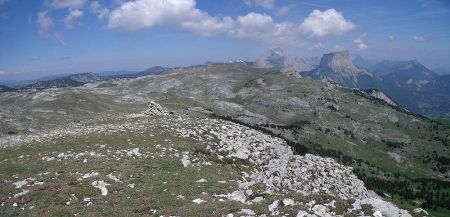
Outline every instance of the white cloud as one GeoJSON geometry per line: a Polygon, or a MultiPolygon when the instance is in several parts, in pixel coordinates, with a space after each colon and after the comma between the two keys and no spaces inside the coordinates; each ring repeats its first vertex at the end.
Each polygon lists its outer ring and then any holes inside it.
{"type": "Polygon", "coordinates": [[[392,41],[395,40],[395,36],[393,35],[391,35],[387,38],[390,38],[388,39],[392,41]]]}
{"type": "Polygon", "coordinates": [[[102,7],[100,3],[97,1],[93,1],[90,6],[90,10],[95,14],[97,15],[98,19],[102,20],[104,18],[109,16],[110,11],[107,9],[102,7]]]}
{"type": "Polygon", "coordinates": [[[353,40],[353,44],[354,42],[357,46],[359,50],[364,50],[368,48],[367,44],[360,38],[356,38],[358,39],[353,40]]]}
{"type": "Polygon", "coordinates": [[[63,21],[65,28],[70,29],[74,28],[76,20],[83,15],[83,11],[79,10],[80,9],[75,9],[69,8],[68,10],[68,14],[66,15],[62,21],[63,21]]]}
{"type": "Polygon", "coordinates": [[[275,22],[270,15],[252,12],[234,19],[228,16],[222,17],[215,17],[197,8],[195,0],[167,0],[163,1],[155,0],[137,0],[133,1],[128,1],[115,8],[110,11],[105,11],[101,17],[99,11],[103,9],[98,2],[91,3],[91,10],[95,13],[99,14],[99,18],[108,17],[107,28],[125,32],[133,32],[141,29],[159,26],[171,28],[187,30],[203,36],[211,36],[219,34],[237,38],[247,38],[267,41],[273,44],[282,43],[297,43],[303,38],[305,33],[315,36],[336,35],[342,34],[350,29],[354,28],[354,24],[344,19],[342,15],[333,9],[322,12],[316,10],[306,19],[304,23],[280,22],[275,22]],[[308,28],[315,23],[322,26],[317,30],[308,28]]]}
{"type": "Polygon", "coordinates": [[[221,32],[224,32],[233,26],[233,20],[229,17],[225,17],[221,19],[209,16],[208,14],[196,8],[196,4],[195,0],[168,0],[164,1],[154,0],[137,0],[124,3],[110,13],[108,27],[112,29],[117,29],[124,32],[130,32],[145,28],[157,26],[167,26],[186,29],[190,30],[198,34],[208,36],[221,32]]]}
{"type": "Polygon", "coordinates": [[[8,74],[6,71],[0,69],[0,76],[2,76],[8,74]]]}
{"type": "Polygon", "coordinates": [[[244,3],[248,6],[259,6],[268,9],[273,9],[275,5],[275,0],[244,0],[244,3]]]}
{"type": "Polygon", "coordinates": [[[421,36],[413,36],[413,40],[418,41],[425,41],[425,38],[421,36]]]}
{"type": "Polygon", "coordinates": [[[37,23],[39,30],[39,34],[44,35],[44,36],[48,34],[48,30],[53,26],[53,20],[50,16],[46,15],[48,14],[48,11],[41,11],[43,12],[39,12],[37,16],[37,23]]]}
{"type": "Polygon", "coordinates": [[[82,8],[87,1],[88,3],[88,0],[57,0],[49,1],[47,0],[44,4],[53,9],[72,8],[82,8]]]}
{"type": "Polygon", "coordinates": [[[279,23],[275,23],[269,15],[256,13],[252,12],[244,16],[239,16],[237,19],[235,28],[230,30],[229,33],[230,36],[240,38],[253,38],[260,39],[268,41],[272,41],[276,43],[281,42],[285,43],[289,42],[293,42],[298,34],[298,32],[295,24],[288,22],[279,23]]]}
{"type": "Polygon", "coordinates": [[[325,11],[315,10],[311,13],[309,15],[300,26],[301,31],[311,37],[321,37],[329,35],[340,35],[357,27],[350,21],[345,19],[342,14],[334,9],[329,9],[325,11]]]}

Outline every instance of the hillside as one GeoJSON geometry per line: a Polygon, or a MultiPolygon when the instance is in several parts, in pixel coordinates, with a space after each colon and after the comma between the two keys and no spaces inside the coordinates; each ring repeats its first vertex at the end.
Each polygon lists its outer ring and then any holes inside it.
{"type": "Polygon", "coordinates": [[[0,85],[0,92],[5,92],[12,91],[15,89],[10,87],[9,86],[1,85],[0,85]]]}
{"type": "MultiPolygon", "coordinates": [[[[439,207],[439,212],[444,213],[450,199],[448,194],[449,168],[448,160],[450,156],[449,150],[450,128],[445,126],[406,112],[366,93],[304,78],[290,78],[273,69],[256,69],[243,64],[219,64],[211,66],[181,68],[170,70],[158,76],[148,76],[139,78],[97,82],[74,88],[52,89],[19,93],[4,93],[0,95],[0,108],[5,121],[0,125],[4,144],[17,141],[13,138],[36,138],[26,135],[53,129],[57,130],[63,125],[67,125],[116,114],[119,117],[127,117],[126,113],[144,111],[153,99],[177,116],[193,118],[212,118],[234,123],[269,135],[273,138],[279,139],[294,148],[295,152],[307,156],[311,154],[334,158],[338,162],[354,168],[354,173],[371,189],[382,195],[387,194],[392,201],[404,208],[411,210],[418,206],[414,201],[421,201],[419,205],[428,209],[439,207]],[[98,88],[104,82],[111,82],[115,85],[98,88]],[[18,134],[12,136],[6,136],[11,131],[18,134]]],[[[102,144],[106,137],[94,134],[95,140],[85,146],[91,150],[96,143],[102,144]]],[[[113,127],[124,133],[128,132],[129,128],[113,127]]],[[[168,128],[182,126],[182,123],[175,123],[168,128]]],[[[134,119],[122,123],[134,123],[134,119]]],[[[192,125],[204,126],[204,122],[192,125]]],[[[192,139],[199,133],[191,133],[192,139]]],[[[99,124],[95,121],[90,125],[94,126],[99,124]]],[[[79,171],[80,175],[90,171],[79,171]]],[[[105,175],[114,171],[105,171],[105,175]]],[[[17,149],[20,153],[28,152],[17,149]]]]}

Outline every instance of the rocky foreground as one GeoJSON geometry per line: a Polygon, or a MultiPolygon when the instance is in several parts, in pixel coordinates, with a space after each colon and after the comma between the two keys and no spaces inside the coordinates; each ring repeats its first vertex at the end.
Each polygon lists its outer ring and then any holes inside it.
{"type": "MultiPolygon", "coordinates": [[[[50,186],[60,186],[53,190],[64,199],[58,208],[74,215],[95,215],[96,205],[102,206],[103,210],[99,215],[108,215],[105,209],[109,209],[134,196],[136,202],[160,200],[165,198],[151,198],[152,195],[139,196],[139,192],[144,192],[150,188],[163,194],[170,192],[167,196],[169,200],[178,201],[184,206],[189,206],[191,212],[228,216],[366,216],[412,216],[409,212],[398,207],[365,188],[364,183],[352,173],[352,168],[341,165],[331,159],[308,154],[303,156],[295,155],[285,141],[237,124],[216,119],[200,118],[171,114],[153,101],[147,110],[140,113],[105,117],[85,123],[77,123],[62,129],[22,136],[12,136],[0,139],[0,146],[7,151],[56,144],[62,139],[70,138],[81,144],[83,139],[88,145],[89,150],[77,150],[76,146],[56,151],[33,153],[22,153],[19,157],[1,156],[0,166],[8,167],[13,163],[28,164],[37,163],[53,165],[59,172],[32,171],[22,174],[9,173],[3,170],[0,174],[3,181],[0,187],[2,193],[0,214],[10,215],[14,213],[20,215],[30,214],[49,215],[49,209],[36,194],[43,192],[50,186]],[[149,175],[144,172],[133,174],[111,168],[114,162],[122,168],[138,160],[150,160],[161,159],[155,163],[145,163],[144,167],[160,169],[163,160],[172,159],[174,168],[180,168],[179,172],[172,172],[172,167],[159,172],[174,174],[166,180],[157,179],[153,182],[161,182],[161,186],[155,186],[152,182],[146,181],[139,182],[140,178],[149,175]],[[126,145],[118,146],[106,143],[91,144],[87,136],[110,136],[119,134],[130,135],[126,145]],[[186,171],[198,171],[195,181],[183,183],[175,182],[173,189],[165,185],[177,176],[182,175],[186,171]],[[86,165],[97,160],[106,166],[87,170],[73,165],[86,165]],[[220,180],[222,168],[227,168],[227,173],[236,175],[236,179],[220,180]],[[132,142],[131,135],[150,136],[139,144],[132,142]],[[208,173],[201,172],[210,167],[221,168],[208,173]],[[66,190],[70,185],[77,186],[84,190],[66,190]],[[200,211],[195,209],[209,206],[215,210],[200,211]],[[193,141],[196,146],[195,150],[189,147],[188,141],[193,141]],[[70,172],[64,171],[63,165],[71,165],[70,172]],[[186,192],[186,188],[199,188],[198,191],[186,192]],[[183,188],[184,193],[176,192],[178,187],[183,188]],[[70,209],[71,205],[85,210],[70,209]],[[79,193],[89,188],[89,193],[79,193]],[[161,135],[161,141],[157,142],[158,135],[161,135]],[[219,188],[215,185],[228,186],[219,188]],[[180,139],[184,142],[176,143],[180,139]]],[[[155,207],[148,207],[132,215],[152,214],[166,216],[188,216],[190,212],[180,213],[181,208],[167,207],[163,204],[155,207]]],[[[418,209],[412,213],[416,216],[428,215],[423,211],[418,209]]],[[[143,170],[142,165],[138,163],[134,170],[143,170]]],[[[93,141],[105,142],[101,139],[93,141]]]]}

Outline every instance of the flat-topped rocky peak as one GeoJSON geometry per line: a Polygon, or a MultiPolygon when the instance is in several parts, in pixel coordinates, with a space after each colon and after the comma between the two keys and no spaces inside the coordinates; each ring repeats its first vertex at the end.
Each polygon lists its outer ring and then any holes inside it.
{"type": "Polygon", "coordinates": [[[326,54],[325,53],[321,59],[320,66],[320,68],[325,69],[330,69],[335,72],[356,73],[360,71],[355,65],[353,65],[349,51],[342,51],[340,52],[334,52],[326,54]]]}

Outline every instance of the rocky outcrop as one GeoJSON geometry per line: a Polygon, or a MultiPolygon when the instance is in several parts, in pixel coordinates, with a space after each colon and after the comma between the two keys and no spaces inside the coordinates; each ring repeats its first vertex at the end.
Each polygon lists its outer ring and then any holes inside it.
{"type": "Polygon", "coordinates": [[[353,65],[350,54],[348,51],[343,51],[341,52],[335,52],[326,54],[325,53],[321,59],[319,69],[325,71],[330,71],[346,75],[349,75],[361,72],[361,69],[353,65]]]}
{"type": "Polygon", "coordinates": [[[169,113],[167,110],[162,107],[157,103],[153,101],[152,100],[149,104],[148,108],[144,111],[143,110],[143,114],[150,115],[156,115],[161,116],[168,115],[169,113]]]}
{"type": "MultiPolygon", "coordinates": [[[[361,204],[369,204],[373,206],[375,212],[385,216],[410,216],[408,212],[397,207],[393,204],[385,201],[373,192],[366,189],[363,182],[354,175],[351,167],[346,167],[329,158],[325,158],[309,154],[303,156],[294,154],[291,148],[284,141],[240,125],[209,119],[183,121],[189,125],[175,129],[182,137],[190,137],[206,144],[209,151],[216,154],[219,159],[225,161],[232,161],[243,160],[248,161],[253,168],[250,172],[243,172],[243,177],[239,184],[239,189],[222,197],[237,198],[243,203],[253,203],[245,198],[245,192],[249,190],[254,186],[263,184],[265,194],[277,194],[282,191],[291,190],[306,195],[329,195],[343,199],[354,199],[355,201],[347,212],[361,209],[361,204]]],[[[311,207],[322,208],[322,214],[329,216],[336,216],[336,214],[328,213],[328,207],[318,207],[314,203],[311,207]]]]}
{"type": "Polygon", "coordinates": [[[398,106],[398,104],[396,103],[388,96],[383,92],[378,90],[372,89],[368,89],[363,91],[374,97],[380,99],[393,106],[398,106]]]}

